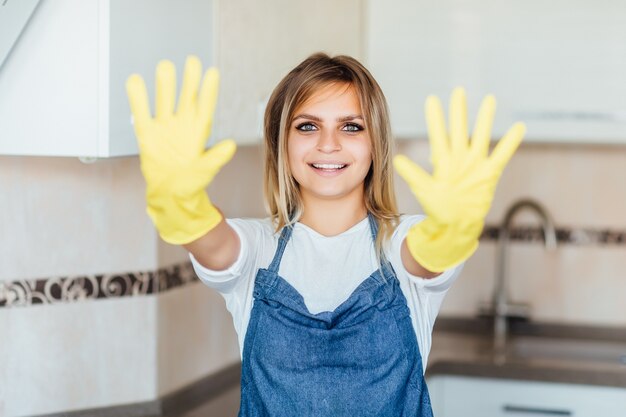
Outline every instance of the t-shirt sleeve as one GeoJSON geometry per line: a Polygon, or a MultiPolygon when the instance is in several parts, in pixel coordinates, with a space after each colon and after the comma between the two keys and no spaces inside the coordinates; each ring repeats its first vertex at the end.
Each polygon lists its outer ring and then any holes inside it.
{"type": "Polygon", "coordinates": [[[412,274],[405,269],[400,256],[402,244],[410,227],[424,220],[427,216],[423,215],[411,215],[402,217],[400,223],[394,232],[391,241],[391,252],[392,256],[396,262],[393,262],[395,268],[399,268],[403,274],[408,278],[410,282],[425,291],[436,293],[445,293],[452,285],[459,275],[465,263],[462,263],[445,271],[440,275],[433,278],[425,278],[418,276],[412,274]]]}
{"type": "Polygon", "coordinates": [[[233,228],[240,240],[240,251],[236,260],[229,268],[219,271],[210,269],[199,263],[191,253],[189,253],[190,260],[197,275],[204,284],[215,289],[221,293],[230,293],[242,278],[249,275],[254,268],[258,259],[259,245],[252,244],[252,242],[262,242],[261,236],[263,232],[261,223],[254,219],[238,219],[226,219],[226,222],[233,228]]]}

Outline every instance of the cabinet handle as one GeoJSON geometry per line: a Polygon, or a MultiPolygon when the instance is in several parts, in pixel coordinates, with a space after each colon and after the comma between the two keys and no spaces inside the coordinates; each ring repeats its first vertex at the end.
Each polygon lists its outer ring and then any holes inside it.
{"type": "Polygon", "coordinates": [[[504,412],[517,413],[529,413],[541,415],[549,415],[568,416],[572,416],[573,414],[570,410],[558,409],[553,409],[533,407],[522,406],[510,405],[505,405],[501,408],[504,412]]]}

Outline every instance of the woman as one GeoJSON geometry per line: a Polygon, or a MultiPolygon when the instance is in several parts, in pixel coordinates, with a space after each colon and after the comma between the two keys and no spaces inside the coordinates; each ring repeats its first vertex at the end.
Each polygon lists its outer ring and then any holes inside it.
{"type": "Polygon", "coordinates": [[[194,56],[187,60],[181,96],[175,113],[175,66],[166,60],[157,67],[156,115],[152,119],[142,78],[131,75],[127,87],[140,147],[141,166],[147,183],[148,212],[165,241],[185,246],[201,281],[223,294],[239,337],[242,366],[240,416],[432,416],[430,401],[423,375],[431,342],[432,327],[443,297],[476,247],[500,174],[522,139],[524,127],[517,123],[487,158],[495,102],[492,96],[484,99],[472,140],[468,143],[464,92],[458,88],[452,95],[449,142],[440,102],[434,97],[427,98],[426,109],[434,170],[432,177],[401,154],[392,163],[422,204],[426,215],[401,216],[397,213],[391,166],[392,142],[387,106],[382,91],[367,69],[351,57],[315,54],[303,61],[278,84],[269,101],[265,115],[265,193],[268,219],[226,219],[210,201],[204,190],[221,167],[232,158],[236,147],[230,139],[204,151],[217,95],[217,71],[210,68],[201,84],[201,64],[194,56]]]}

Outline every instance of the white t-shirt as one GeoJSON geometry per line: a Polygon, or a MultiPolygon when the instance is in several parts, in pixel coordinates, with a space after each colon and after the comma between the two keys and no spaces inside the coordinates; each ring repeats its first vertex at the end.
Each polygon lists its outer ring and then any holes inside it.
{"type": "MultiPolygon", "coordinates": [[[[330,237],[324,236],[304,224],[296,223],[280,263],[279,274],[301,294],[310,313],[315,314],[324,311],[333,311],[352,294],[359,284],[378,268],[368,216],[348,230],[338,235],[330,237]]],[[[253,304],[254,279],[259,268],[268,268],[276,251],[280,232],[274,233],[270,218],[260,219],[248,219],[236,218],[226,220],[239,236],[241,248],[237,259],[231,267],[222,271],[214,271],[202,266],[190,253],[190,259],[200,280],[223,295],[228,310],[232,316],[239,343],[241,358],[247,328],[253,304]]],[[[385,254],[395,271],[409,308],[425,370],[430,349],[432,328],[445,294],[462,270],[463,264],[451,269],[432,279],[425,279],[412,275],[406,271],[402,263],[400,253],[401,245],[408,230],[412,225],[424,219],[423,215],[403,215],[397,228],[393,233],[389,247],[385,254]]]]}

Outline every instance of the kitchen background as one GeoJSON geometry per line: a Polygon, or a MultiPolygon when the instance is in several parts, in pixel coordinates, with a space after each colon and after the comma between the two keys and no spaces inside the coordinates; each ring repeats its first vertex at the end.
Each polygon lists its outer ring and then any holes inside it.
{"type": "MultiPolygon", "coordinates": [[[[154,401],[239,361],[236,334],[220,296],[193,279],[185,250],[161,242],[145,212],[144,187],[137,155],[78,160],[98,154],[55,156],[54,125],[46,125],[54,139],[40,137],[17,153],[8,145],[18,133],[5,116],[0,123],[0,225],[0,416],[22,416],[154,401]]],[[[449,91],[459,82],[466,86],[470,102],[470,118],[481,95],[491,91],[490,80],[479,77],[481,57],[489,55],[489,43],[473,55],[465,47],[479,36],[461,22],[476,21],[494,2],[481,2],[479,10],[460,0],[437,3],[441,14],[429,21],[456,28],[458,37],[439,43],[441,60],[423,55],[394,72],[381,63],[390,61],[388,54],[420,55],[407,49],[374,48],[381,36],[406,38],[412,27],[399,25],[396,33],[382,23],[401,22],[408,9],[434,13],[427,2],[397,2],[393,8],[378,1],[355,0],[304,2],[211,1],[211,21],[219,30],[219,40],[211,44],[211,55],[222,71],[219,110],[214,138],[233,137],[241,142],[235,157],[218,175],[209,189],[212,200],[230,217],[264,217],[262,189],[262,145],[257,135],[263,103],[280,77],[314,50],[349,54],[365,62],[379,80],[400,120],[397,150],[428,168],[429,146],[423,135],[423,100],[434,91],[447,103],[449,91]],[[456,67],[442,82],[427,66],[429,62],[456,67]],[[398,108],[403,89],[417,103],[410,110],[398,108]],[[465,50],[465,58],[456,62],[446,54],[455,48],[465,50]],[[412,90],[407,67],[419,81],[418,90],[412,90]],[[417,124],[403,123],[408,110],[417,124]],[[465,69],[475,78],[462,79],[465,69]],[[401,79],[392,86],[393,74],[401,79]],[[461,33],[456,23],[470,31],[461,33]],[[444,45],[456,45],[445,52],[444,45]]],[[[626,113],[625,93],[613,97],[592,97],[596,102],[574,97],[554,125],[535,135],[529,119],[529,140],[524,142],[504,173],[487,220],[488,227],[499,225],[507,208],[520,197],[532,197],[548,209],[561,235],[558,249],[546,252],[540,240],[516,240],[511,243],[509,271],[512,298],[530,304],[532,321],[597,326],[623,330],[626,326],[626,189],[626,136],[611,133],[625,127],[616,115],[598,137],[562,135],[558,132],[585,131],[585,122],[567,118],[590,110],[592,115],[626,113]]],[[[480,303],[491,299],[496,259],[494,238],[486,236],[443,303],[439,317],[475,317],[480,303]]],[[[579,79],[565,81],[569,88],[590,91],[615,83],[617,76],[626,77],[624,43],[606,46],[612,61],[622,65],[609,74],[598,64],[598,74],[581,71],[579,79]]],[[[588,16],[626,17],[626,8],[617,1],[577,2],[555,4],[551,11],[580,18],[569,23],[576,26],[588,16]]],[[[8,78],[29,55],[17,45],[0,71],[0,114],[7,114],[7,92],[18,98],[8,78]]],[[[401,212],[418,213],[421,209],[400,177],[395,178],[401,212]]],[[[518,91],[537,108],[525,108],[527,116],[549,108],[542,88],[518,91]]],[[[33,25],[57,8],[79,6],[71,0],[49,2],[42,0],[30,21],[33,25]]],[[[519,114],[503,103],[505,124],[519,114]]],[[[532,62],[534,81],[542,76],[542,61],[532,62]]],[[[520,215],[519,224],[537,225],[533,216],[520,215]]],[[[591,59],[582,52],[596,50],[590,42],[576,59],[591,59]]],[[[516,94],[504,91],[497,99],[514,100],[516,94]]],[[[30,35],[28,26],[19,41],[30,42],[30,35]]],[[[51,105],[47,110],[58,117],[64,113],[51,105]]],[[[110,19],[115,17],[115,2],[111,0],[110,19]]],[[[58,123],[72,128],[71,118],[58,123]]],[[[492,83],[505,85],[507,76],[492,83]]],[[[82,136],[86,142],[92,139],[86,131],[82,136]]],[[[539,2],[527,2],[542,11],[539,2]]],[[[146,65],[152,72],[156,59],[146,65]]],[[[37,124],[37,112],[29,123],[37,124]]],[[[572,63],[571,71],[582,70],[572,63]]]]}

